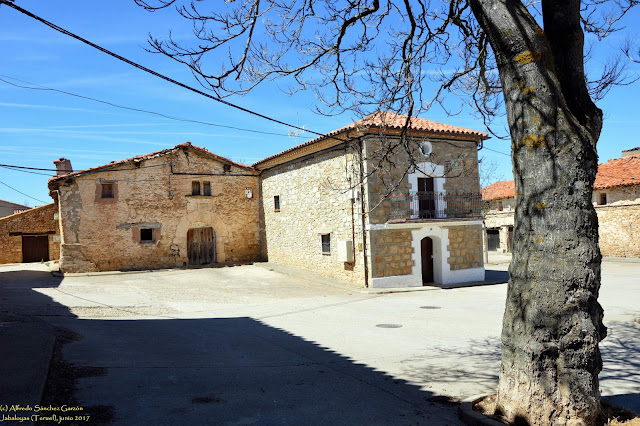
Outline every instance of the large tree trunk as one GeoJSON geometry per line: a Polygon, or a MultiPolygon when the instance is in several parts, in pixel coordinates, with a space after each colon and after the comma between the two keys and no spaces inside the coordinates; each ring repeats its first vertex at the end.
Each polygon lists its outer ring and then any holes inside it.
{"type": "Polygon", "coordinates": [[[512,141],[512,155],[516,192],[516,207],[512,258],[502,336],[502,361],[498,393],[497,409],[511,421],[523,421],[533,425],[558,424],[593,424],[600,407],[598,379],[602,364],[598,344],[607,333],[602,321],[602,310],[597,300],[600,283],[600,254],[598,246],[597,217],[591,201],[593,185],[597,168],[596,144],[601,127],[601,112],[592,102],[586,89],[583,67],[583,36],[579,20],[579,1],[542,0],[545,32],[536,23],[519,0],[470,0],[472,9],[489,38],[496,57],[503,87],[512,141]]]}

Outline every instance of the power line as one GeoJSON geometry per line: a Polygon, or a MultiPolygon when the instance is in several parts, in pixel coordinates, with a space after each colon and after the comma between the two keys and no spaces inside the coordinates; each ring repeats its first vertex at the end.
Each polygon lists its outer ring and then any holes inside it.
{"type": "Polygon", "coordinates": [[[511,155],[506,153],[489,148],[485,146],[483,146],[483,149],[500,154],[511,157],[511,155]]]}
{"type": "Polygon", "coordinates": [[[23,195],[40,202],[43,203],[47,204],[47,202],[41,200],[24,193],[16,189],[1,181],[0,180],[0,184],[1,184],[23,195]]]}
{"type": "Polygon", "coordinates": [[[0,80],[5,83],[20,88],[34,90],[53,91],[80,98],[97,102],[118,108],[150,114],[177,121],[194,123],[217,127],[227,128],[236,130],[269,135],[284,136],[290,137],[290,135],[281,133],[262,131],[231,126],[197,120],[187,119],[164,114],[149,110],[117,104],[99,99],[49,87],[38,84],[6,75],[0,74],[0,76],[24,83],[33,85],[38,87],[33,87],[25,86],[7,81],[2,78],[0,80]]]}
{"type": "Polygon", "coordinates": [[[318,136],[324,136],[324,134],[293,125],[240,106],[207,93],[186,84],[180,82],[150,69],[128,59],[83,38],[36,15],[6,0],[0,0],[0,4],[4,4],[36,20],[61,33],[71,37],[84,43],[119,60],[164,80],[223,104],[264,119],[283,125],[300,130],[307,131],[318,136]]]}
{"type": "Polygon", "coordinates": [[[20,168],[16,168],[4,166],[0,165],[2,168],[10,170],[15,171],[21,172],[28,173],[32,174],[45,176],[52,177],[52,175],[50,174],[43,173],[31,171],[29,170],[24,170],[20,168]]]}

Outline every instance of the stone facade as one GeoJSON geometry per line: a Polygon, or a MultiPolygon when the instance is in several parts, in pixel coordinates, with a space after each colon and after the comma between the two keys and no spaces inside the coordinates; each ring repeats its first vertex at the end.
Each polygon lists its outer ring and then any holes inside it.
{"type": "Polygon", "coordinates": [[[266,252],[269,262],[306,269],[359,286],[364,286],[364,256],[361,207],[357,188],[351,191],[350,187],[358,181],[358,151],[353,145],[344,145],[271,168],[262,172],[262,206],[264,217],[266,252]],[[339,245],[346,241],[353,242],[354,261],[346,263],[339,255],[339,245]],[[330,240],[329,251],[323,252],[322,235],[330,240]]]}
{"type": "Polygon", "coordinates": [[[412,236],[410,230],[380,230],[371,232],[372,274],[373,278],[385,277],[403,275],[410,275],[415,262],[411,259],[414,251],[412,247],[412,236]]]}
{"type": "Polygon", "coordinates": [[[599,245],[603,256],[614,257],[629,257],[640,258],[640,202],[631,203],[627,203],[620,205],[610,205],[596,206],[596,212],[598,217],[599,227],[599,245]]]}
{"type": "Polygon", "coordinates": [[[448,262],[450,265],[451,270],[465,269],[483,267],[482,226],[460,226],[449,228],[449,246],[448,244],[449,255],[448,262]]]}
{"type": "Polygon", "coordinates": [[[189,145],[179,146],[173,149],[145,157],[140,161],[124,161],[106,169],[63,176],[50,181],[51,192],[60,202],[60,226],[62,230],[61,269],[66,272],[145,269],[181,266],[189,264],[187,235],[190,229],[213,228],[215,247],[215,262],[253,261],[261,258],[261,226],[259,214],[259,174],[247,167],[242,167],[189,145]],[[104,185],[109,185],[109,193],[104,196],[104,185]],[[200,195],[193,195],[196,184],[200,195]]]}
{"type": "Polygon", "coordinates": [[[59,259],[60,247],[60,236],[57,218],[58,208],[55,202],[47,205],[31,209],[24,212],[5,217],[0,219],[0,263],[19,263],[23,262],[23,250],[22,245],[23,237],[27,236],[46,236],[48,240],[48,244],[49,260],[55,260],[59,259]]]}
{"type": "MultiPolygon", "coordinates": [[[[421,154],[419,150],[420,144],[425,138],[411,138],[412,155],[417,167],[407,174],[407,169],[411,164],[409,153],[404,149],[400,148],[393,152],[393,164],[384,161],[384,156],[388,154],[388,145],[398,145],[398,138],[374,135],[365,137],[366,173],[370,175],[367,186],[367,205],[370,211],[370,221],[373,225],[386,223],[392,215],[393,203],[387,198],[390,193],[417,193],[417,177],[428,176],[435,178],[435,192],[442,193],[445,201],[447,194],[479,194],[479,183],[477,145],[475,140],[434,138],[429,138],[433,152],[427,156],[421,154]]],[[[408,198],[403,198],[405,204],[409,203],[408,198]]],[[[408,204],[404,209],[409,210],[408,204]]]]}

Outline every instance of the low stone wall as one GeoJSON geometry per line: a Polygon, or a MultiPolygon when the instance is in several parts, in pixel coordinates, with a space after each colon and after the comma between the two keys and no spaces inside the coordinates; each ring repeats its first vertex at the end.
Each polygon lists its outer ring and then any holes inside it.
{"type": "Polygon", "coordinates": [[[449,257],[448,261],[451,270],[456,270],[483,267],[482,226],[458,226],[449,228],[449,244],[447,248],[449,252],[449,257]]]}
{"type": "Polygon", "coordinates": [[[597,206],[596,210],[598,217],[599,225],[600,247],[602,255],[606,257],[640,257],[640,212],[640,204],[629,204],[625,205],[611,205],[597,206]]]}
{"type": "Polygon", "coordinates": [[[413,265],[412,256],[413,251],[412,246],[412,235],[410,230],[377,230],[370,233],[371,237],[372,269],[372,277],[376,278],[411,274],[413,265]]]}
{"type": "Polygon", "coordinates": [[[5,217],[0,219],[0,263],[20,263],[23,261],[22,256],[22,235],[47,235],[49,242],[49,260],[55,260],[59,259],[60,248],[58,223],[54,216],[57,212],[57,206],[54,202],[47,205],[28,210],[24,212],[5,217]]]}

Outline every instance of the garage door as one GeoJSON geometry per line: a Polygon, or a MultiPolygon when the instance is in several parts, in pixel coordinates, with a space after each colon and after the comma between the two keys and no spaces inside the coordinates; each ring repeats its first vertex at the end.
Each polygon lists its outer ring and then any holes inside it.
{"type": "Polygon", "coordinates": [[[26,263],[31,262],[49,261],[49,243],[47,235],[41,236],[30,236],[22,235],[22,261],[26,263]]]}

